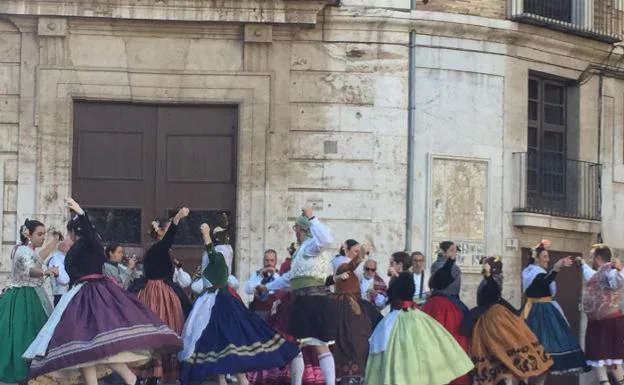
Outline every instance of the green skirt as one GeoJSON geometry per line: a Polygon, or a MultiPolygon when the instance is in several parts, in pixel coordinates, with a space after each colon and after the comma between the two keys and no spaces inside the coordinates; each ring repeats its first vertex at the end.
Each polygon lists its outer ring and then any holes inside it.
{"type": "Polygon", "coordinates": [[[0,382],[15,383],[27,379],[29,366],[28,362],[24,360],[22,356],[46,322],[48,317],[45,311],[36,288],[32,287],[13,287],[6,290],[0,297],[0,382]]]}
{"type": "Polygon", "coordinates": [[[388,314],[376,327],[371,338],[371,352],[367,361],[365,375],[365,385],[441,385],[446,384],[472,370],[474,366],[472,361],[455,339],[445,328],[434,319],[420,310],[411,309],[407,311],[395,310],[388,314]]]}

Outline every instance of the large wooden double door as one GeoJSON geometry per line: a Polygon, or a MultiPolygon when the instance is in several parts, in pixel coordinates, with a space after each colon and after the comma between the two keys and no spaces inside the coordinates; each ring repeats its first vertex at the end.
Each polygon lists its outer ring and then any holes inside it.
{"type": "Polygon", "coordinates": [[[157,217],[171,217],[181,205],[191,208],[191,214],[180,227],[173,252],[176,258],[183,260],[189,271],[200,261],[202,243],[199,234],[199,225],[206,220],[213,226],[220,224],[223,212],[229,217],[231,240],[233,235],[236,201],[238,108],[230,105],[195,106],[112,103],[76,101],[74,107],[73,195],[87,209],[98,231],[106,242],[116,242],[125,245],[128,255],[142,256],[144,246],[151,241],[148,232],[151,222],[157,217]]]}

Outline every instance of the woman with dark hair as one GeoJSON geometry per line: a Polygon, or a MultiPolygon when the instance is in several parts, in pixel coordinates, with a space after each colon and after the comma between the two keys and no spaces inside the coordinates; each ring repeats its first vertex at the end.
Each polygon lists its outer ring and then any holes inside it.
{"type": "Polygon", "coordinates": [[[389,284],[393,282],[402,272],[409,272],[412,262],[411,256],[408,253],[401,251],[392,254],[390,258],[389,266],[387,274],[390,279],[389,284]]]}
{"type": "Polygon", "coordinates": [[[339,266],[345,263],[347,263],[360,252],[360,244],[356,241],[352,239],[348,239],[340,246],[339,254],[335,256],[331,263],[332,263],[332,270],[334,274],[335,274],[339,266]]]}
{"type": "Polygon", "coordinates": [[[483,279],[478,287],[477,296],[477,307],[471,310],[469,315],[465,317],[462,327],[464,333],[470,337],[470,354],[475,365],[475,372],[473,378],[473,385],[496,385],[502,383],[509,385],[543,374],[552,366],[553,361],[532,331],[528,327],[515,308],[502,298],[502,289],[503,279],[501,258],[497,256],[481,259],[483,279]]]}
{"type": "Polygon", "coordinates": [[[121,287],[127,290],[133,280],[139,278],[139,273],[136,268],[137,261],[136,258],[130,258],[126,267],[122,262],[124,253],[123,247],[117,243],[112,243],[107,246],[105,250],[106,255],[108,258],[104,265],[103,271],[103,275],[111,279],[121,287]]]}
{"type": "Polygon", "coordinates": [[[344,384],[360,384],[363,377],[369,345],[368,340],[373,328],[382,318],[380,313],[370,302],[362,300],[360,294],[360,283],[355,271],[363,259],[360,253],[360,246],[357,241],[350,239],[344,242],[345,255],[349,258],[349,262],[341,264],[335,272],[335,293],[330,296],[334,301],[338,327],[336,334],[336,342],[332,349],[335,362],[337,382],[344,384]]]}
{"type": "Polygon", "coordinates": [[[450,333],[430,316],[419,310],[413,299],[415,290],[413,275],[408,271],[397,273],[388,290],[388,295],[391,306],[391,310],[376,327],[370,339],[370,348],[366,366],[365,385],[444,385],[473,369],[472,361],[450,333]]]}
{"type": "MultiPolygon", "coordinates": [[[[460,300],[459,295],[461,287],[461,271],[456,263],[456,259],[458,250],[455,244],[450,241],[445,241],[440,243],[439,248],[438,257],[431,267],[431,276],[429,282],[429,286],[431,290],[431,295],[422,308],[423,311],[428,314],[442,324],[453,336],[466,352],[468,351],[468,338],[460,333],[460,327],[468,310],[467,306],[460,300]]],[[[468,385],[472,382],[468,374],[454,380],[451,384],[456,385],[468,385]]]]}
{"type": "Polygon", "coordinates": [[[56,276],[60,273],[58,268],[45,269],[43,260],[56,246],[59,239],[55,237],[39,254],[35,250],[43,245],[46,233],[44,224],[36,220],[27,219],[20,229],[20,243],[14,247],[11,256],[11,274],[7,285],[0,295],[0,381],[7,383],[24,383],[28,377],[28,366],[26,361],[22,358],[22,354],[35,338],[53,310],[53,306],[43,288],[44,278],[56,276]]]}
{"type": "MultiPolygon", "coordinates": [[[[541,240],[532,250],[528,265],[522,272],[522,287],[527,299],[522,311],[522,315],[529,327],[544,346],[546,352],[553,357],[554,363],[550,369],[550,374],[578,374],[584,371],[588,371],[584,354],[566,319],[561,307],[553,298],[556,293],[556,285],[555,280],[559,271],[563,268],[571,266],[573,262],[571,257],[562,258],[549,269],[550,258],[547,250],[550,245],[549,240],[541,240]]],[[[545,384],[547,373],[537,377],[536,385],[541,385],[545,384]]]]}
{"type": "Polygon", "coordinates": [[[71,237],[76,240],[68,252],[65,261],[71,289],[64,295],[47,322],[22,357],[31,362],[29,377],[35,379],[41,375],[46,382],[67,385],[81,383],[88,385],[97,385],[97,378],[106,376],[113,370],[122,377],[126,385],[136,385],[139,381],[128,366],[141,365],[149,360],[152,350],[175,351],[181,347],[181,339],[138,299],[101,274],[106,257],[100,240],[87,215],[77,202],[69,197],[66,202],[69,209],[78,215],[69,227],[71,237]]]}
{"type": "Polygon", "coordinates": [[[227,290],[228,269],[224,256],[216,250],[211,239],[209,226],[204,223],[200,228],[208,258],[208,264],[202,273],[203,293],[196,301],[183,329],[184,348],[178,355],[181,367],[180,384],[186,385],[217,374],[219,385],[226,385],[225,374],[235,373],[240,385],[249,384],[244,373],[285,366],[299,353],[298,347],[285,339],[272,329],[257,315],[247,308],[227,290]]]}
{"type": "MultiPolygon", "coordinates": [[[[183,270],[180,264],[171,257],[170,253],[180,220],[189,216],[189,209],[183,206],[171,221],[157,219],[152,222],[151,234],[157,241],[145,253],[143,260],[144,277],[132,284],[129,290],[137,294],[138,298],[178,335],[181,335],[185,320],[190,312],[191,306],[190,300],[182,288],[191,285],[190,275],[183,270]]],[[[140,377],[147,378],[146,385],[156,385],[160,379],[167,381],[178,379],[179,374],[177,361],[174,355],[168,354],[154,358],[148,365],[140,369],[140,377]]]]}

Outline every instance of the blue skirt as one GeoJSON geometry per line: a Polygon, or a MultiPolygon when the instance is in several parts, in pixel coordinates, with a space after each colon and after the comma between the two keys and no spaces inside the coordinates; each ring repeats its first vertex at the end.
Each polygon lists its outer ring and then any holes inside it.
{"type": "Polygon", "coordinates": [[[252,312],[226,290],[219,290],[210,313],[210,318],[207,325],[187,325],[196,328],[203,328],[203,332],[197,341],[191,357],[180,363],[180,381],[182,385],[186,385],[191,382],[204,380],[211,375],[257,371],[287,366],[299,353],[298,346],[286,340],[257,315],[252,312]]]}
{"type": "Polygon", "coordinates": [[[573,334],[567,322],[561,313],[551,302],[547,303],[535,303],[533,304],[526,320],[526,323],[544,347],[546,352],[550,354],[554,360],[554,363],[550,370],[550,374],[564,374],[585,371],[589,369],[586,364],[586,359],[577,339],[573,334]]]}

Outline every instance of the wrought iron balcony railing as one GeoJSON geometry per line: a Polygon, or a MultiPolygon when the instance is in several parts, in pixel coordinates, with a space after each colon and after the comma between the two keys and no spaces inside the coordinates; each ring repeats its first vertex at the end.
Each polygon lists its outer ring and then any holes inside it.
{"type": "Polygon", "coordinates": [[[552,215],[557,216],[593,220],[601,220],[601,165],[594,163],[569,159],[565,160],[557,155],[540,154],[535,152],[528,153],[514,153],[513,158],[516,180],[519,184],[518,195],[514,212],[526,212],[552,215]]]}
{"type": "Polygon", "coordinates": [[[617,42],[622,40],[624,0],[509,0],[508,17],[512,20],[540,25],[548,28],[557,29],[609,43],[617,42]]]}

